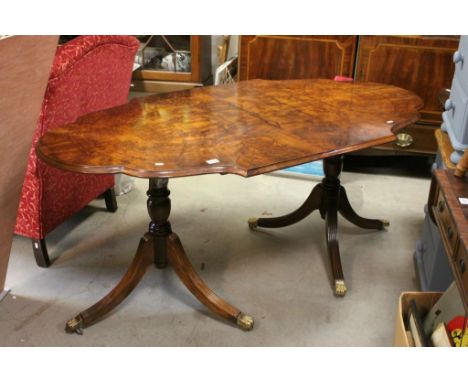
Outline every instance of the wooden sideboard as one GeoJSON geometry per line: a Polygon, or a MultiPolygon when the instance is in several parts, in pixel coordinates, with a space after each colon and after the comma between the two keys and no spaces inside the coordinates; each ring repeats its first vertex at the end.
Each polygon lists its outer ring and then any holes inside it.
{"type": "Polygon", "coordinates": [[[450,88],[454,70],[452,58],[454,51],[458,48],[459,36],[280,36],[249,36],[240,37],[239,58],[240,80],[259,78],[268,79],[333,78],[337,75],[351,77],[357,80],[391,84],[413,91],[425,101],[419,121],[400,132],[411,135],[412,143],[406,146],[410,142],[400,139],[395,142],[376,147],[381,154],[383,150],[393,155],[407,154],[432,155],[438,150],[433,131],[440,126],[442,107],[438,96],[443,88],[450,88]]]}

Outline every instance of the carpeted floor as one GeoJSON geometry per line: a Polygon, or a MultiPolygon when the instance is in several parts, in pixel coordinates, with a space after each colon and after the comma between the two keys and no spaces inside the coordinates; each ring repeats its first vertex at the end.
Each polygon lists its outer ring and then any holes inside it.
{"type": "Polygon", "coordinates": [[[211,175],[170,180],[172,206],[171,221],[196,269],[211,288],[228,301],[256,318],[254,330],[247,333],[215,317],[188,292],[170,268],[163,270],[151,268],[135,291],[102,321],[84,331],[82,336],[65,334],[64,322],[102,298],[123,275],[132,258],[140,237],[147,227],[146,196],[147,181],[138,179],[134,190],[118,198],[119,210],[114,214],[104,211],[104,200],[97,200],[72,219],[55,230],[48,238],[50,255],[55,261],[49,269],[38,268],[34,262],[30,240],[17,236],[14,241],[7,280],[11,292],[0,304],[0,345],[7,346],[392,346],[397,300],[402,291],[417,289],[412,258],[416,242],[420,234],[429,187],[429,179],[397,176],[343,173],[342,179],[354,208],[365,217],[389,219],[391,224],[387,231],[368,231],[355,227],[340,218],[340,240],[343,266],[349,293],[342,299],[333,296],[329,278],[329,265],[324,237],[324,223],[316,213],[296,225],[282,229],[250,231],[246,222],[250,216],[273,216],[290,212],[302,203],[318,179],[311,180],[303,177],[263,175],[249,179],[231,175],[211,175]]]}

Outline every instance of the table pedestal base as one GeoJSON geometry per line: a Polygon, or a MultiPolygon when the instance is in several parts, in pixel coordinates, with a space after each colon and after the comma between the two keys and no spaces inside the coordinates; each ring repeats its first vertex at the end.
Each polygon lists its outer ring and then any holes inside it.
{"type": "Polygon", "coordinates": [[[325,221],[326,230],[327,248],[331,264],[334,287],[334,292],[336,296],[345,296],[347,289],[344,279],[339,250],[338,235],[337,230],[338,226],[337,215],[338,212],[347,220],[359,227],[367,229],[375,229],[380,230],[389,225],[389,221],[373,219],[367,219],[360,216],[353,210],[346,194],[344,187],[340,185],[339,176],[342,170],[343,160],[343,156],[330,158],[324,160],[323,164],[325,176],[321,183],[315,186],[308,198],[297,210],[284,216],[272,218],[251,218],[248,222],[250,228],[255,229],[256,227],[275,228],[289,226],[302,220],[316,210],[319,210],[321,216],[325,221]]]}
{"type": "Polygon", "coordinates": [[[168,179],[150,179],[150,185],[148,193],[148,210],[151,220],[148,231],[141,239],[135,256],[126,273],[120,281],[108,294],[95,304],[67,322],[65,328],[67,332],[82,334],[82,329],[90,326],[98,321],[125,299],[139,283],[149,266],[154,263],[157,268],[165,268],[168,264],[172,266],[179,278],[198,300],[216,314],[232,322],[245,330],[251,330],[253,326],[253,318],[245,314],[216,295],[198,275],[186,255],[178,236],[172,232],[168,218],[170,213],[171,203],[169,198],[168,179]]]}

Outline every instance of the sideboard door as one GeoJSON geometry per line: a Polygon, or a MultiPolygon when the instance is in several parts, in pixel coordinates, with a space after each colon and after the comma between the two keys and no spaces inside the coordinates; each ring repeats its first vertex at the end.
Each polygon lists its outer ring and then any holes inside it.
{"type": "Polygon", "coordinates": [[[424,100],[424,106],[421,112],[421,118],[419,122],[436,125],[440,125],[442,109],[438,96],[442,89],[451,87],[451,83],[454,71],[453,54],[457,49],[459,41],[459,36],[360,36],[356,69],[356,80],[390,84],[401,87],[414,92],[424,100]]]}
{"type": "Polygon", "coordinates": [[[241,36],[240,43],[240,80],[257,79],[271,79],[275,80],[288,79],[323,78],[333,79],[336,75],[352,77],[354,72],[355,56],[357,36],[272,36],[241,36]]]}

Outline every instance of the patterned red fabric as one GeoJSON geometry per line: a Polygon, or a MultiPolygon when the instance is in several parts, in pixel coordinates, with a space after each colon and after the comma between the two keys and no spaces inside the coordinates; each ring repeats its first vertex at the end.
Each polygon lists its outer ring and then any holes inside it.
{"type": "Polygon", "coordinates": [[[41,239],[58,225],[84,207],[92,200],[114,185],[114,177],[110,175],[86,175],[62,171],[47,165],[37,158],[34,148],[40,138],[50,129],[75,121],[78,117],[88,113],[120,105],[127,101],[132,72],[134,57],[139,46],[138,39],[128,36],[80,36],[57,49],[39,119],[36,128],[25,177],[15,229],[16,234],[37,239],[41,239]]]}

